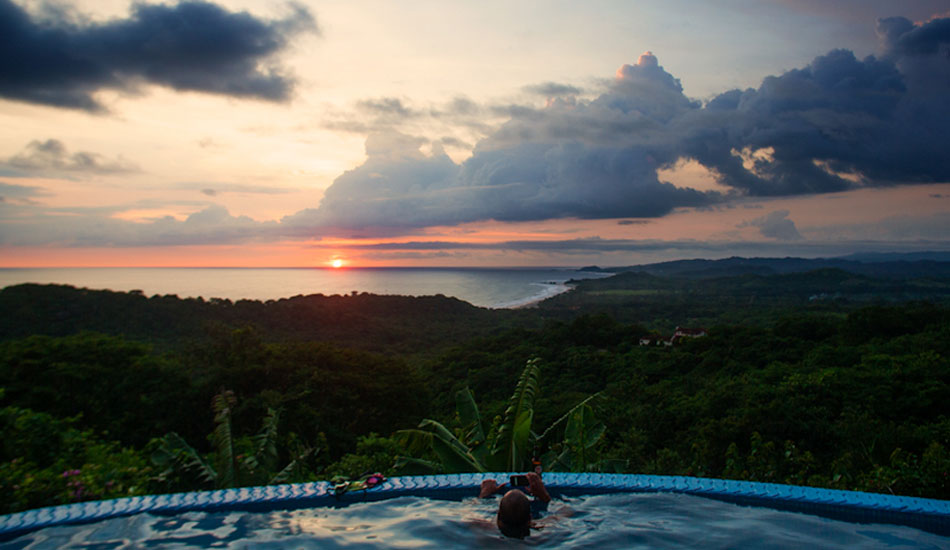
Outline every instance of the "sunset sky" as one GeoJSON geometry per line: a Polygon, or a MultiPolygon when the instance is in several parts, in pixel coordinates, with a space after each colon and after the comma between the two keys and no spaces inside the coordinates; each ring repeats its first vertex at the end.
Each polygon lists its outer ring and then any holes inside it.
{"type": "Polygon", "coordinates": [[[95,266],[330,266],[335,259],[349,266],[532,266],[627,265],[677,258],[743,256],[834,256],[860,252],[950,251],[950,0],[484,1],[475,2],[326,0],[288,3],[238,0],[164,2],[0,0],[0,267],[95,266]]]}

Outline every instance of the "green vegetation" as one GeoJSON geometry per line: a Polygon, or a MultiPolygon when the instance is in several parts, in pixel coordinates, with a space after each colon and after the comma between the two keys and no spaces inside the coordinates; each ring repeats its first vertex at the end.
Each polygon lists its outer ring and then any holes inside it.
{"type": "Polygon", "coordinates": [[[149,493],[358,476],[365,472],[525,470],[536,455],[548,470],[592,470],[725,477],[950,499],[950,318],[945,279],[878,278],[836,270],[701,277],[693,270],[687,278],[628,272],[609,279],[587,281],[533,309],[489,312],[446,297],[311,296],[265,303],[194,300],[33,285],[2,289],[0,298],[0,432],[0,512],[85,500],[149,493]],[[641,336],[668,336],[676,325],[706,327],[708,336],[682,339],[672,346],[639,346],[641,336]]]}
{"type": "Polygon", "coordinates": [[[298,446],[291,461],[281,469],[277,470],[278,458],[278,433],[279,411],[268,409],[260,432],[252,437],[246,436],[236,439],[231,424],[232,409],[237,401],[232,391],[226,391],[214,396],[213,403],[215,428],[208,438],[214,449],[210,460],[200,454],[175,432],[170,432],[160,439],[152,441],[154,449],[150,461],[162,470],[154,481],[165,484],[168,489],[189,490],[204,482],[217,489],[256,485],[269,485],[305,479],[304,460],[313,452],[312,448],[298,446]]]}
{"type": "Polygon", "coordinates": [[[595,418],[592,402],[598,395],[590,396],[574,407],[539,435],[532,430],[535,400],[539,392],[540,361],[536,358],[527,362],[502,417],[497,417],[489,427],[483,419],[473,395],[467,387],[456,393],[458,429],[454,433],[436,420],[424,419],[417,428],[398,432],[397,439],[410,453],[430,455],[433,459],[398,457],[395,468],[403,473],[447,473],[503,471],[526,471],[532,469],[532,455],[540,448],[551,448],[540,461],[545,468],[585,472],[596,466],[587,459],[592,456],[592,448],[599,442],[605,431],[605,425],[595,418]],[[549,438],[563,425],[564,440],[552,446],[549,438]]]}

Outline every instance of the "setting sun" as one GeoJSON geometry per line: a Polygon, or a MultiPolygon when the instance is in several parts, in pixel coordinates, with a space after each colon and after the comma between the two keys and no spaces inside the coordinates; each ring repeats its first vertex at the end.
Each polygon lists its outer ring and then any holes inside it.
{"type": "Polygon", "coordinates": [[[331,266],[336,269],[341,268],[344,264],[343,260],[341,259],[333,259],[331,262],[331,266]]]}

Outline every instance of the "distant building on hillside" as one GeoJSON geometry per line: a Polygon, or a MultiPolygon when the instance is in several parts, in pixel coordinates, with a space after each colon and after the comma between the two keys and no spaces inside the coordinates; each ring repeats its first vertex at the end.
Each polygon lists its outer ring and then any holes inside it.
{"type": "Polygon", "coordinates": [[[690,328],[677,326],[673,334],[668,340],[655,335],[648,335],[644,336],[639,339],[639,346],[671,346],[685,338],[695,338],[707,336],[707,330],[703,328],[690,328]]]}
{"type": "Polygon", "coordinates": [[[684,338],[695,338],[707,336],[707,330],[703,328],[690,328],[677,326],[674,331],[673,335],[670,339],[670,343],[674,344],[684,338]]]}

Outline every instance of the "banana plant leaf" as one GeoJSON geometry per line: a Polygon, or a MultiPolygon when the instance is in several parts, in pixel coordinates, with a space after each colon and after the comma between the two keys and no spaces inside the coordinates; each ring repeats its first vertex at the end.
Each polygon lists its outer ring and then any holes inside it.
{"type": "Polygon", "coordinates": [[[442,470],[447,473],[455,473],[476,471],[481,472],[487,471],[485,466],[472,455],[470,449],[456,438],[445,426],[435,420],[425,419],[419,425],[417,429],[398,431],[397,436],[405,446],[410,454],[419,454],[427,448],[431,449],[439,459],[442,465],[442,470]]]}
{"type": "Polygon", "coordinates": [[[266,471],[272,471],[277,468],[278,454],[277,446],[278,432],[278,427],[280,414],[278,410],[268,408],[267,412],[264,419],[261,431],[252,438],[255,448],[254,458],[255,460],[255,467],[261,467],[266,471]]]}
{"type": "Polygon", "coordinates": [[[515,471],[523,469],[529,457],[527,455],[532,436],[531,428],[534,400],[539,388],[539,359],[535,358],[528,361],[520,377],[515,390],[504,413],[504,418],[494,442],[491,457],[493,469],[515,471]]]}
{"type": "Polygon", "coordinates": [[[310,448],[305,448],[289,463],[281,471],[276,474],[268,481],[268,485],[279,484],[287,482],[292,476],[300,474],[303,466],[303,461],[310,455],[314,453],[314,449],[310,448]]]}
{"type": "Polygon", "coordinates": [[[218,474],[215,485],[219,488],[230,488],[234,486],[236,465],[235,463],[231,421],[231,408],[236,401],[233,392],[226,391],[215,396],[212,402],[215,415],[215,427],[212,433],[212,441],[215,452],[217,470],[218,474]]]}
{"type": "Polygon", "coordinates": [[[592,408],[586,404],[579,408],[575,408],[568,421],[565,429],[564,446],[573,453],[571,469],[573,471],[588,471],[592,456],[591,449],[602,437],[606,429],[605,425],[596,419],[592,408]]]}
{"type": "Polygon", "coordinates": [[[170,432],[161,438],[161,443],[151,456],[151,462],[156,466],[163,469],[162,475],[168,475],[176,470],[183,471],[194,471],[203,482],[215,483],[217,476],[215,469],[204,460],[193,447],[191,447],[177,432],[170,432]]]}
{"type": "Polygon", "coordinates": [[[593,409],[589,405],[585,405],[579,408],[575,408],[568,421],[565,431],[565,442],[581,451],[592,448],[601,438],[604,434],[606,430],[606,426],[595,418],[593,409]]]}
{"type": "Polygon", "coordinates": [[[457,392],[456,397],[456,409],[462,428],[462,442],[471,447],[485,441],[485,434],[479,410],[472,393],[467,387],[457,392]]]}
{"type": "Polygon", "coordinates": [[[547,441],[547,438],[555,432],[559,427],[567,422],[577,410],[589,405],[592,406],[596,404],[603,399],[603,394],[600,391],[586,398],[571,409],[547,428],[544,431],[541,435],[535,437],[538,442],[547,441]]]}

